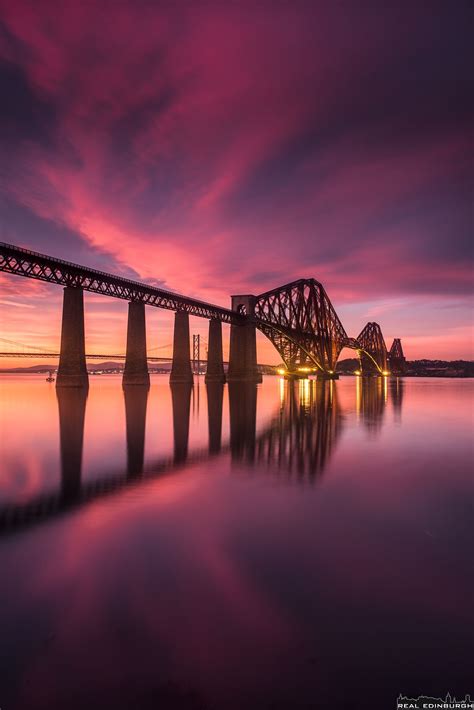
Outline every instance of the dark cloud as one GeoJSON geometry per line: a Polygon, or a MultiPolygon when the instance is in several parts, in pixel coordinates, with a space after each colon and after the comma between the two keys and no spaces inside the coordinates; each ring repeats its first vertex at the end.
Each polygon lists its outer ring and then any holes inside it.
{"type": "Polygon", "coordinates": [[[0,59],[0,93],[2,97],[2,108],[0,112],[0,139],[3,145],[12,147],[24,141],[31,141],[37,143],[50,150],[54,148],[58,122],[58,116],[54,103],[48,100],[43,96],[31,85],[23,68],[17,64],[0,59]]]}
{"type": "Polygon", "coordinates": [[[119,273],[128,278],[137,278],[138,274],[133,270],[116,261],[112,254],[91,247],[85,239],[83,234],[73,230],[66,225],[37,215],[34,211],[10,199],[0,196],[0,240],[9,243],[18,243],[18,235],[22,235],[23,243],[27,243],[30,248],[41,253],[51,253],[62,259],[101,270],[108,270],[119,273]]]}

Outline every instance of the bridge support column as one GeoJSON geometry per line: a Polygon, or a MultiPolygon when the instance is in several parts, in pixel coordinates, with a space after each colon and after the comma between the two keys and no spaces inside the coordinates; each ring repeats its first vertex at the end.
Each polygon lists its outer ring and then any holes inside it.
{"type": "Polygon", "coordinates": [[[222,343],[222,325],[220,321],[216,319],[210,319],[209,324],[208,351],[207,362],[207,368],[205,378],[205,383],[224,383],[226,378],[224,373],[222,343]]]}
{"type": "Polygon", "coordinates": [[[193,384],[193,378],[190,357],[189,313],[178,310],[175,314],[172,370],[170,376],[170,383],[184,383],[193,384]]]}
{"type": "Polygon", "coordinates": [[[85,348],[84,313],[83,293],[82,289],[69,286],[64,288],[62,321],[60,358],[56,382],[56,387],[88,387],[88,377],[86,365],[85,348]]]}
{"type": "Polygon", "coordinates": [[[136,385],[145,386],[149,386],[150,380],[147,363],[146,333],[145,310],[145,303],[137,301],[129,302],[126,358],[122,382],[123,386],[136,385]]]}
{"type": "Polygon", "coordinates": [[[258,383],[262,382],[262,375],[258,372],[257,365],[256,336],[256,328],[253,323],[249,322],[242,325],[231,325],[230,344],[229,366],[227,378],[228,382],[241,382],[258,383]]]}

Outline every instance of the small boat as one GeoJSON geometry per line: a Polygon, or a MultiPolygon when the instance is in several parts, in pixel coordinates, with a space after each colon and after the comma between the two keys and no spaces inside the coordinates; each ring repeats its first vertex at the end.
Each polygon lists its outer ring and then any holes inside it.
{"type": "Polygon", "coordinates": [[[47,378],[46,379],[47,382],[54,382],[55,380],[55,379],[53,375],[53,371],[49,371],[49,374],[47,378]]]}

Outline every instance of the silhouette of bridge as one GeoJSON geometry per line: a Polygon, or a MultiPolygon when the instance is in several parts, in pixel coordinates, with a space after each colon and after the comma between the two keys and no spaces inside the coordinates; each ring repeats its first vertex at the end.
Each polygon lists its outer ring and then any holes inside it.
{"type": "MultiPolygon", "coordinates": [[[[86,363],[83,292],[87,291],[129,301],[127,340],[123,385],[149,385],[146,340],[145,305],[175,311],[171,383],[192,383],[193,377],[190,354],[189,315],[209,319],[208,356],[206,382],[261,382],[261,375],[257,366],[256,343],[256,329],[260,330],[274,345],[282,358],[288,377],[307,377],[308,373],[315,372],[319,378],[335,379],[337,360],[344,346],[356,350],[360,360],[360,373],[365,374],[388,375],[389,358],[380,325],[373,322],[367,324],[356,339],[348,336],[322,285],[314,279],[301,279],[259,295],[235,295],[231,297],[231,310],[156,287],[82,266],[5,243],[0,243],[0,271],[63,286],[64,294],[60,354],[56,386],[88,386],[86,363]],[[231,325],[228,373],[224,373],[222,347],[222,323],[231,325]]],[[[399,339],[393,355],[398,367],[403,368],[404,360],[399,339]]]]}
{"type": "MultiPolygon", "coordinates": [[[[192,385],[184,384],[172,385],[173,452],[145,465],[145,435],[148,398],[148,389],[143,387],[124,387],[125,429],[127,461],[125,470],[103,472],[96,480],[82,480],[82,459],[85,417],[88,394],[87,388],[57,388],[60,456],[60,479],[57,491],[43,494],[27,502],[0,505],[0,533],[8,534],[64,514],[69,511],[136,486],[144,486],[165,475],[178,474],[195,464],[205,462],[216,456],[230,454],[234,463],[251,463],[252,476],[256,471],[268,472],[285,482],[314,484],[323,473],[338,443],[345,421],[338,397],[337,384],[331,381],[300,380],[282,383],[280,405],[261,430],[257,432],[256,420],[258,389],[253,383],[229,383],[229,407],[230,437],[222,443],[223,383],[211,383],[207,385],[208,444],[189,452],[188,448],[192,385]]],[[[403,400],[403,380],[395,379],[388,383],[386,378],[368,378],[357,382],[356,394],[356,413],[372,436],[378,434],[389,399],[396,417],[400,417],[403,400]]]]}

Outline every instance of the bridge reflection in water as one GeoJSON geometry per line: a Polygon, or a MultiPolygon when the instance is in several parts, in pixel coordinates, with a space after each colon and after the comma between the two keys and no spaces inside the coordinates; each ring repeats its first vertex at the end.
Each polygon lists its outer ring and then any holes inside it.
{"type": "MultiPolygon", "coordinates": [[[[87,390],[80,388],[57,389],[61,464],[61,483],[58,493],[41,496],[29,503],[0,507],[0,531],[11,531],[62,513],[74,506],[78,506],[133,485],[141,485],[166,473],[183,471],[188,465],[198,462],[202,463],[218,455],[230,454],[234,463],[247,465],[248,471],[257,472],[263,469],[286,481],[313,482],[322,474],[336,448],[344,426],[343,410],[339,400],[337,383],[333,381],[280,381],[280,405],[261,430],[257,431],[258,386],[247,383],[228,383],[230,430],[229,441],[222,443],[222,425],[224,385],[220,383],[207,383],[208,447],[188,451],[192,386],[185,384],[171,385],[173,428],[173,455],[145,465],[145,433],[149,389],[141,386],[125,388],[123,393],[125,410],[127,462],[126,471],[108,473],[96,480],[81,481],[87,390]]],[[[403,380],[367,379],[356,378],[355,397],[358,417],[372,436],[377,436],[385,416],[387,401],[391,402],[395,420],[400,421],[403,396],[403,380]]]]}

